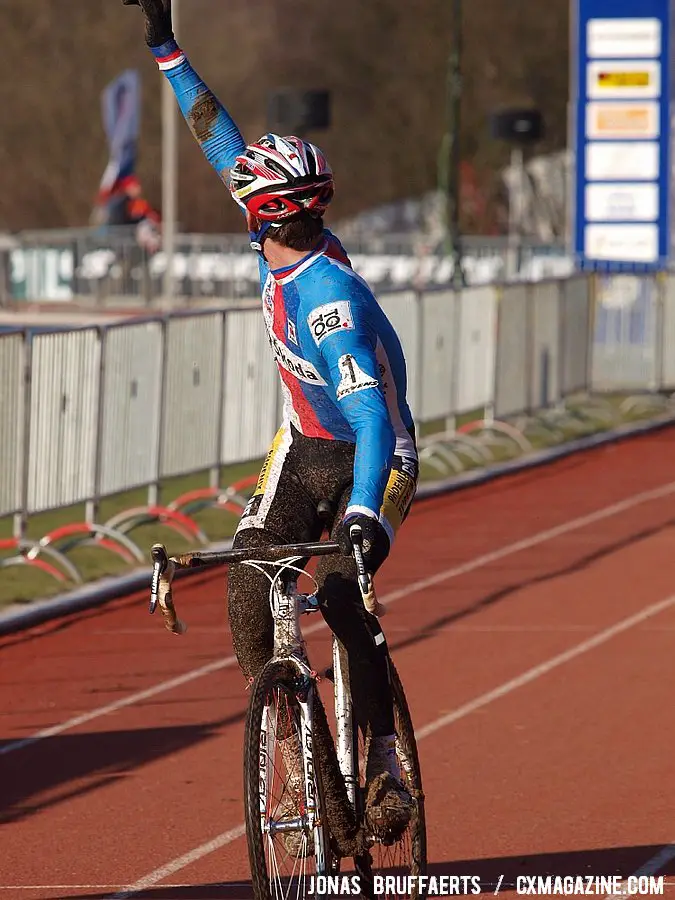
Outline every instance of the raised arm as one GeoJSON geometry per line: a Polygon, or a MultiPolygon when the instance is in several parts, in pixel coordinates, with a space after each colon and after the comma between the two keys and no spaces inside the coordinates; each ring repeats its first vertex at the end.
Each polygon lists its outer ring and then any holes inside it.
{"type": "Polygon", "coordinates": [[[193,135],[200,145],[208,161],[224,181],[236,158],[245,148],[245,142],[238,128],[225,108],[192,67],[186,56],[175,41],[171,23],[170,0],[123,0],[124,5],[139,5],[145,15],[146,41],[157,62],[159,68],[170,82],[184,117],[193,135]]]}

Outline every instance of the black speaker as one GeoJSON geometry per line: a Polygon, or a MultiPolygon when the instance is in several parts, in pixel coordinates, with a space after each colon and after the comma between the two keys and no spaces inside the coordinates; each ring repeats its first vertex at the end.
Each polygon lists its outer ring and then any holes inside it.
{"type": "Polygon", "coordinates": [[[283,134],[302,132],[312,129],[320,130],[330,127],[330,93],[326,90],[302,90],[290,88],[281,88],[269,93],[267,111],[268,127],[270,131],[283,134]]]}
{"type": "Polygon", "coordinates": [[[529,144],[537,142],[542,138],[544,130],[542,113],[536,109],[508,109],[491,114],[491,133],[493,138],[519,144],[529,144]]]}

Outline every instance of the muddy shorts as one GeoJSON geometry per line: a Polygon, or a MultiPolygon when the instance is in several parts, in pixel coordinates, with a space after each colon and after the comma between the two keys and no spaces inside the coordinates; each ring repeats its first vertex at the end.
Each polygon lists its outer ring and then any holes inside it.
{"type": "MultiPolygon", "coordinates": [[[[312,541],[320,539],[324,526],[316,510],[320,501],[327,500],[335,511],[332,538],[336,533],[348,504],[353,482],[354,444],[303,436],[291,425],[284,425],[278,432],[265,460],[255,490],[242,515],[235,537],[234,547],[262,547],[266,545],[312,541]]],[[[336,555],[319,558],[315,575],[321,612],[327,623],[347,650],[355,713],[361,727],[370,726],[374,734],[391,734],[394,730],[385,645],[376,640],[377,624],[365,612],[356,579],[355,565],[351,558],[336,555]]],[[[247,677],[255,676],[272,654],[273,627],[268,597],[270,584],[265,577],[248,566],[238,565],[229,568],[228,606],[234,646],[240,666],[247,677]]],[[[418,474],[418,460],[396,456],[393,461],[381,510],[381,520],[392,541],[408,513],[414,496],[418,474]]]]}
{"type": "MultiPolygon", "coordinates": [[[[264,463],[254,493],[243,512],[236,534],[251,528],[271,530],[288,542],[315,539],[322,532],[316,511],[319,500],[328,500],[335,509],[340,508],[342,513],[346,507],[352,486],[355,445],[347,442],[304,437],[292,426],[283,426],[275,437],[264,463]]],[[[418,474],[417,459],[394,456],[380,512],[382,523],[392,543],[396,533],[407,515],[415,492],[418,474]]]]}

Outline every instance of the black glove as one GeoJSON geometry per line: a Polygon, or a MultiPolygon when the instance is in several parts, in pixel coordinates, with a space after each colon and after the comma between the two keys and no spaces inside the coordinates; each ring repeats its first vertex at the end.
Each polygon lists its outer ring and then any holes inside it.
{"type": "Polygon", "coordinates": [[[169,41],[174,39],[171,17],[171,0],[122,0],[123,4],[140,6],[144,14],[145,20],[146,42],[151,48],[160,46],[169,41]]]}
{"type": "Polygon", "coordinates": [[[372,575],[386,559],[390,548],[388,535],[379,522],[373,518],[359,513],[353,513],[344,519],[337,534],[337,541],[344,556],[353,556],[353,547],[349,529],[354,525],[358,525],[362,533],[362,548],[364,561],[367,571],[372,575]]]}

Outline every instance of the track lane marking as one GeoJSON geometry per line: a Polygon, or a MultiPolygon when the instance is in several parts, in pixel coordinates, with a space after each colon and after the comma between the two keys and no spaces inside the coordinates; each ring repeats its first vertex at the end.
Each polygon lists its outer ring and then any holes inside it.
{"type": "Polygon", "coordinates": [[[417,740],[421,740],[443,728],[532,682],[551,671],[605,643],[613,638],[675,605],[675,594],[667,598],[651,605],[584,640],[566,650],[527,670],[520,675],[485,693],[452,711],[423,726],[415,732],[417,740]]]}
{"type": "Polygon", "coordinates": [[[124,900],[145,889],[153,887],[165,878],[232,842],[245,834],[245,827],[242,823],[189,851],[177,858],[165,864],[114,895],[114,900],[124,900]]]}
{"type": "MultiPolygon", "coordinates": [[[[663,846],[660,851],[647,861],[629,877],[637,877],[654,875],[658,872],[675,857],[675,842],[663,846]]],[[[625,900],[626,894],[609,894],[605,896],[604,900],[625,900]]],[[[671,885],[675,884],[673,881],[667,881],[664,877],[664,885],[671,885]]]]}
{"type": "MultiPolygon", "coordinates": [[[[520,675],[477,697],[453,711],[430,722],[415,731],[416,739],[420,741],[449,725],[492,703],[607,642],[675,605],[675,595],[647,606],[638,612],[621,620],[562,652],[527,670],[520,675]]],[[[192,851],[156,870],[107,900],[127,900],[136,894],[158,883],[161,878],[151,881],[156,874],[166,870],[169,875],[192,862],[191,853],[197,853],[196,860],[212,852],[203,849],[214,843],[214,849],[219,849],[246,833],[242,823],[239,827],[223,833],[192,851]],[[183,859],[188,861],[179,865],[183,859]]],[[[644,866],[660,864],[662,866],[675,857],[675,845],[668,845],[644,866]]],[[[659,869],[643,871],[644,865],[638,874],[651,874],[659,869]]]]}
{"type": "MultiPolygon", "coordinates": [[[[379,599],[384,604],[389,604],[443,582],[471,572],[574,531],[596,523],[653,500],[661,499],[675,492],[675,480],[658,488],[644,491],[585,515],[578,517],[515,542],[433,575],[411,582],[407,586],[391,591],[379,599]]],[[[58,735],[98,718],[127,707],[236,664],[236,657],[231,655],[150,687],[37,732],[29,737],[9,742],[0,748],[0,756],[21,750],[47,738],[58,735]]],[[[322,621],[303,629],[305,636],[328,627],[322,621]]]]}

